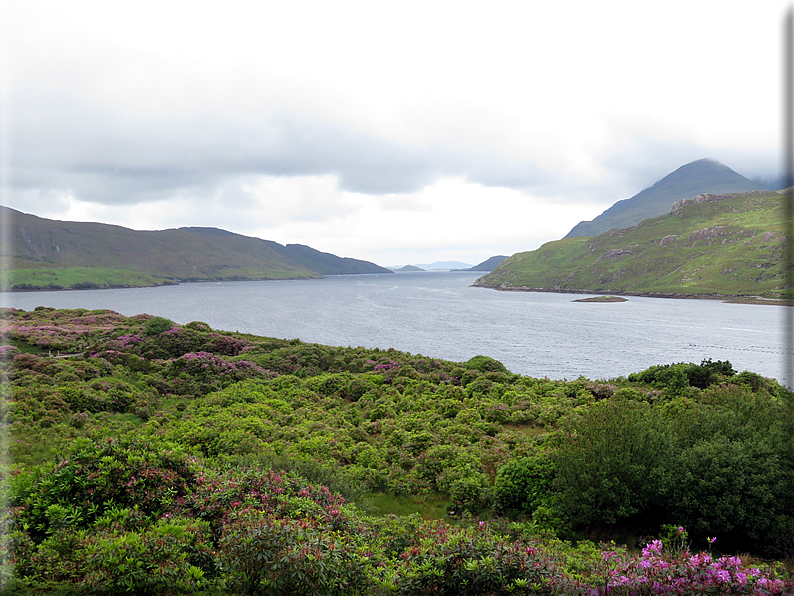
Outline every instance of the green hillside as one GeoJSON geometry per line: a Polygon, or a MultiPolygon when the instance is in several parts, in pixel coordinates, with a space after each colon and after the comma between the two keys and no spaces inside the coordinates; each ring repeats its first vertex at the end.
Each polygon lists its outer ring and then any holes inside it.
{"type": "Polygon", "coordinates": [[[119,226],[97,223],[71,222],[51,220],[3,207],[0,233],[5,241],[1,255],[8,273],[7,286],[13,289],[137,286],[187,281],[318,278],[325,274],[360,273],[381,273],[389,271],[370,262],[340,257],[300,245],[287,246],[214,228],[184,228],[159,231],[136,231],[119,226]]]}
{"type": "Polygon", "coordinates": [[[701,159],[682,166],[658,181],[652,186],[628,199],[618,201],[600,215],[591,221],[583,221],[576,225],[565,237],[595,236],[613,229],[625,228],[639,223],[646,219],[666,214],[677,201],[691,199],[703,193],[720,194],[736,193],[763,189],[763,186],[744,177],[718,161],[711,159],[701,159]]]}
{"type": "Polygon", "coordinates": [[[502,262],[492,273],[478,279],[474,285],[505,290],[574,291],[608,293],[647,293],[663,295],[760,295],[777,298],[785,288],[783,193],[775,191],[757,191],[730,195],[703,195],[698,198],[677,203],[669,214],[646,220],[633,227],[613,230],[593,238],[577,237],[550,242],[533,251],[518,253],[502,262]]]}

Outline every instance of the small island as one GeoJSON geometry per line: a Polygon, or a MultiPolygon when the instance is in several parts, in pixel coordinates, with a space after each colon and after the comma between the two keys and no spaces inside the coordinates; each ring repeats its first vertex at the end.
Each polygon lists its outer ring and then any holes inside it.
{"type": "Polygon", "coordinates": [[[596,297],[592,297],[573,300],[572,302],[596,302],[600,303],[619,302],[625,302],[629,299],[623,297],[617,296],[598,296],[596,297]]]}

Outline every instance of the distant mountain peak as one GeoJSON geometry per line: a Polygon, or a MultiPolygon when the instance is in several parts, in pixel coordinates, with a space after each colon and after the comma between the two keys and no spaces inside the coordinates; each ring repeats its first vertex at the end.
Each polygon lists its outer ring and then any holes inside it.
{"type": "Polygon", "coordinates": [[[750,180],[713,158],[702,158],[681,166],[649,187],[630,198],[618,201],[596,218],[590,221],[583,221],[576,225],[565,237],[596,236],[612,229],[627,228],[637,224],[644,220],[668,213],[674,204],[681,200],[691,199],[703,193],[722,194],[745,192],[755,190],[765,190],[764,185],[750,180]]]}

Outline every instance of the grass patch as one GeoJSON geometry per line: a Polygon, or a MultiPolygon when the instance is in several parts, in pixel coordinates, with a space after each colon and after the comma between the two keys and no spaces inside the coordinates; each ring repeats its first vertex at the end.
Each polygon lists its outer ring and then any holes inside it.
{"type": "Polygon", "coordinates": [[[13,425],[10,435],[9,448],[10,463],[31,466],[39,465],[52,460],[55,455],[76,439],[86,434],[82,431],[64,424],[58,424],[51,428],[42,428],[13,425]]]}
{"type": "Polygon", "coordinates": [[[16,269],[8,272],[8,288],[16,290],[32,290],[43,289],[47,290],[68,289],[97,289],[115,287],[146,286],[174,283],[166,279],[131,270],[87,267],[76,267],[60,269],[16,269]]]}
{"type": "Polygon", "coordinates": [[[535,437],[549,432],[544,427],[531,424],[519,424],[509,423],[504,425],[504,430],[512,431],[527,437],[535,437]]]}
{"type": "Polygon", "coordinates": [[[451,502],[446,496],[440,493],[433,493],[422,495],[403,495],[397,496],[384,493],[365,493],[359,501],[359,505],[367,513],[373,515],[391,515],[404,516],[414,514],[418,514],[424,519],[428,520],[449,518],[447,509],[451,502]]]}

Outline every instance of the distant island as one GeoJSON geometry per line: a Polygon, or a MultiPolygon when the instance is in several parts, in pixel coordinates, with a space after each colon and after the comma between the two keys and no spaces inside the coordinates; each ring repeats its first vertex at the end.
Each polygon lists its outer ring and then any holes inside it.
{"type": "Polygon", "coordinates": [[[183,282],[288,279],[309,279],[338,274],[391,273],[388,269],[367,261],[341,257],[299,244],[282,245],[275,242],[241,235],[217,228],[187,227],[157,231],[137,231],[110,224],[50,220],[1,206],[3,212],[1,233],[5,240],[3,257],[7,270],[7,283],[3,290],[34,290],[89,289],[165,285],[183,282]]]}
{"type": "Polygon", "coordinates": [[[390,266],[389,269],[396,271],[400,270],[407,271],[444,271],[465,270],[471,265],[457,261],[437,261],[429,264],[417,263],[408,264],[404,266],[390,266]],[[416,269],[408,269],[411,267],[416,269]]]}
{"type": "Polygon", "coordinates": [[[577,299],[573,300],[573,302],[596,303],[608,303],[625,302],[629,300],[625,298],[618,296],[596,296],[598,297],[593,297],[577,299]]]}
{"type": "Polygon", "coordinates": [[[396,266],[388,267],[394,271],[475,271],[490,272],[503,260],[508,257],[505,255],[498,255],[489,258],[477,265],[472,266],[458,261],[439,261],[429,264],[411,264],[400,267],[396,266]]]}

